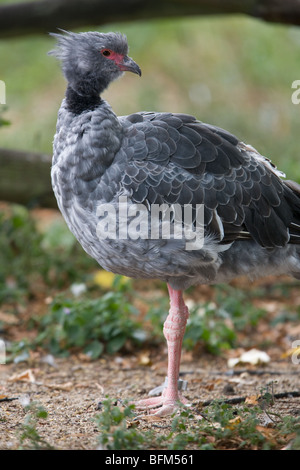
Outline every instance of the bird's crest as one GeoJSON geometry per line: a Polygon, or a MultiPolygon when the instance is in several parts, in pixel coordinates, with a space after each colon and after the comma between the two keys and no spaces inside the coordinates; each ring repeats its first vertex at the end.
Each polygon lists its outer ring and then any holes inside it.
{"type": "Polygon", "coordinates": [[[109,47],[116,52],[124,54],[128,54],[128,45],[127,38],[124,34],[112,32],[106,33],[94,32],[96,31],[76,33],[60,29],[59,30],[64,34],[58,33],[48,33],[53,37],[57,39],[57,44],[56,48],[48,52],[49,56],[50,54],[63,61],[75,48],[79,51],[84,49],[88,45],[92,48],[98,48],[102,46],[109,47]]]}

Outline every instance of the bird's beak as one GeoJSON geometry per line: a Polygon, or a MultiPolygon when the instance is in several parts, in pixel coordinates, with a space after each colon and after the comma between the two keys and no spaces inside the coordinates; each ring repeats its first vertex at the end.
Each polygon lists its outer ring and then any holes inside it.
{"type": "Polygon", "coordinates": [[[131,58],[126,55],[121,63],[119,64],[120,70],[125,71],[129,71],[138,74],[140,77],[142,73],[140,68],[136,62],[131,58]]]}

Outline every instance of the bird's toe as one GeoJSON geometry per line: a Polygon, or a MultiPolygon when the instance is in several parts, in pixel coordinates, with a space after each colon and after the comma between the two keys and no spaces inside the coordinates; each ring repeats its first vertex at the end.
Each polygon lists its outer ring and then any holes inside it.
{"type": "Polygon", "coordinates": [[[135,406],[136,410],[140,410],[144,412],[144,415],[167,416],[169,416],[173,414],[179,409],[183,406],[191,406],[188,400],[180,394],[179,399],[173,400],[163,396],[149,398],[143,399],[133,403],[135,406]]]}

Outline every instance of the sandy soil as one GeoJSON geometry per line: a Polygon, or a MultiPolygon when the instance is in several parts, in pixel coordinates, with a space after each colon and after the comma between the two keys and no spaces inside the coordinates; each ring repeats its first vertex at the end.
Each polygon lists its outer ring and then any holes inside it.
{"type": "MultiPolygon", "coordinates": [[[[18,364],[2,365],[0,369],[0,395],[20,399],[0,403],[0,449],[17,449],[20,444],[19,437],[25,418],[24,403],[36,401],[48,411],[47,419],[38,421],[37,428],[39,435],[56,449],[97,449],[99,434],[94,418],[99,412],[98,403],[106,396],[124,399],[134,399],[146,396],[149,390],[163,382],[166,368],[166,350],[162,351],[152,354],[151,365],[144,366],[139,364],[139,356],[125,356],[105,357],[91,363],[81,356],[73,356],[67,359],[56,359],[52,365],[44,362],[45,358],[42,354],[34,354],[29,364],[22,363],[18,364]]],[[[199,404],[206,400],[223,397],[228,398],[258,395],[261,390],[272,382],[274,393],[286,392],[299,390],[299,365],[292,364],[291,359],[283,360],[274,358],[268,366],[239,374],[229,376],[225,358],[216,358],[207,355],[195,360],[190,353],[183,353],[181,372],[188,383],[188,389],[185,394],[193,404],[199,404]]],[[[284,415],[289,414],[295,416],[300,414],[300,398],[287,397],[276,401],[271,411],[284,415]]],[[[146,419],[138,421],[142,429],[154,425],[146,419]]],[[[172,418],[161,418],[167,427],[172,418]]]]}

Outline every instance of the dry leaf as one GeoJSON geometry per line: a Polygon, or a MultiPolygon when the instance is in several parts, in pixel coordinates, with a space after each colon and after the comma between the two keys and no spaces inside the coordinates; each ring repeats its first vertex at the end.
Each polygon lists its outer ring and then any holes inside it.
{"type": "Polygon", "coordinates": [[[147,415],[137,416],[136,419],[138,419],[145,420],[149,422],[156,422],[161,421],[164,417],[159,416],[149,414],[151,415],[147,415]]]}
{"type": "Polygon", "coordinates": [[[127,421],[126,419],[126,428],[128,429],[137,427],[140,423],[140,421],[139,420],[133,421],[135,422],[131,421],[127,421]]]}
{"type": "Polygon", "coordinates": [[[245,402],[246,404],[251,405],[258,405],[259,403],[260,395],[253,395],[246,397],[245,402]]]}
{"type": "Polygon", "coordinates": [[[241,354],[242,355],[238,358],[230,358],[228,361],[228,367],[231,368],[235,367],[236,365],[248,363],[253,365],[264,364],[268,363],[270,360],[270,358],[266,352],[255,349],[251,349],[251,350],[245,352],[241,354]]]}
{"type": "Polygon", "coordinates": [[[18,318],[13,314],[0,311],[0,321],[1,321],[7,324],[12,325],[18,324],[19,322],[18,318]]]}
{"type": "Polygon", "coordinates": [[[149,356],[149,352],[145,352],[140,354],[138,360],[138,364],[144,366],[150,366],[152,364],[149,356]]]}
{"type": "Polygon", "coordinates": [[[210,391],[214,390],[215,385],[214,383],[210,383],[205,385],[202,387],[206,390],[210,391]]]}
{"type": "Polygon", "coordinates": [[[74,387],[75,388],[91,388],[91,384],[88,382],[79,382],[81,383],[77,383],[74,387]]]}
{"type": "Polygon", "coordinates": [[[261,433],[264,437],[270,441],[275,441],[274,436],[274,428],[267,427],[259,425],[257,425],[256,428],[257,431],[261,433]]]}
{"type": "Polygon", "coordinates": [[[29,369],[19,374],[15,374],[7,380],[14,382],[18,381],[22,381],[26,382],[35,383],[36,381],[35,377],[31,369],[29,369]]]}
{"type": "Polygon", "coordinates": [[[242,419],[240,416],[236,416],[236,417],[230,420],[229,421],[227,426],[225,427],[231,430],[233,430],[237,425],[241,423],[242,419]]]}
{"type": "Polygon", "coordinates": [[[59,390],[67,391],[71,391],[73,388],[74,384],[71,382],[65,382],[67,383],[59,384],[44,384],[49,388],[59,390]]]}

